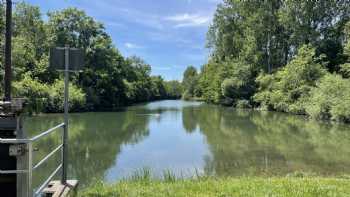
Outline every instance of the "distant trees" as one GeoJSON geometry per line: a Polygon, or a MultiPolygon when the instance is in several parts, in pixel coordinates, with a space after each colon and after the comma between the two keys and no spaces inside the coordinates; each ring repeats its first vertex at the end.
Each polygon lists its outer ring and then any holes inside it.
{"type": "MultiPolygon", "coordinates": [[[[82,48],[86,55],[84,68],[81,73],[71,75],[70,95],[71,104],[69,108],[73,111],[100,110],[110,110],[133,103],[168,98],[179,98],[177,85],[172,81],[169,85],[160,76],[151,76],[151,66],[138,57],[124,58],[113,44],[111,37],[107,34],[103,25],[77,8],[69,8],[48,13],[48,19],[44,21],[38,7],[21,2],[17,4],[13,14],[13,63],[15,83],[14,84],[15,96],[25,96],[29,99],[31,111],[58,112],[62,111],[63,78],[62,73],[49,69],[49,59],[48,54],[51,47],[70,45],[70,47],[82,48]]],[[[0,33],[3,33],[4,25],[4,17],[3,6],[0,6],[0,33]]],[[[0,67],[0,79],[3,75],[3,66],[1,60],[0,67]]],[[[0,53],[0,61],[4,54],[0,53]]],[[[2,46],[4,40],[0,40],[2,46]]]]}
{"type": "Polygon", "coordinates": [[[348,93],[347,81],[350,76],[350,3],[346,0],[296,1],[278,0],[262,1],[254,0],[250,1],[226,0],[217,7],[213,22],[209,29],[207,37],[207,44],[212,52],[208,63],[203,66],[197,76],[198,82],[196,86],[191,89],[196,89],[204,101],[232,105],[238,107],[256,107],[299,114],[306,114],[312,117],[350,122],[350,103],[346,97],[348,93]],[[326,91],[332,87],[336,88],[332,91],[326,91]]]}
{"type": "Polygon", "coordinates": [[[171,80],[173,81],[166,81],[165,84],[165,88],[168,95],[167,96],[172,99],[178,99],[182,97],[183,89],[181,82],[180,82],[176,80],[171,80]]]}

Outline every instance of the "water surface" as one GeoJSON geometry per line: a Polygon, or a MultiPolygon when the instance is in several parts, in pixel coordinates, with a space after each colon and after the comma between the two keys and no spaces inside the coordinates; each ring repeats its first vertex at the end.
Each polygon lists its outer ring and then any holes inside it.
{"type": "MultiPolygon", "coordinates": [[[[273,112],[263,112],[239,110],[196,102],[176,101],[160,101],[147,104],[143,104],[126,108],[119,112],[70,114],[69,174],[71,178],[77,178],[83,186],[102,180],[112,182],[128,177],[137,170],[145,167],[150,168],[155,176],[161,176],[165,170],[170,170],[180,177],[191,177],[198,173],[210,175],[227,176],[285,176],[290,173],[299,172],[305,172],[323,176],[336,176],[350,173],[350,129],[349,125],[329,124],[306,120],[302,117],[273,112]]],[[[46,114],[36,117],[28,117],[25,121],[25,129],[33,136],[63,121],[62,114],[46,114]]],[[[60,135],[52,135],[34,145],[40,149],[34,154],[37,161],[54,148],[60,141],[60,135]]],[[[46,165],[34,173],[36,184],[43,180],[55,167],[59,154],[46,165]]]]}

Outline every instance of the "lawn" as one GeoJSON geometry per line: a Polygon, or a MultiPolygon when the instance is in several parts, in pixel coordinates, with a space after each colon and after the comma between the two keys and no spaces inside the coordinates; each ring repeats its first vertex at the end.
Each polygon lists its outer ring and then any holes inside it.
{"type": "Polygon", "coordinates": [[[191,196],[216,197],[236,196],[253,197],[264,197],[268,196],[275,197],[325,197],[329,196],[336,197],[350,196],[350,179],[344,178],[321,178],[315,177],[299,178],[295,177],[269,178],[218,178],[210,177],[206,178],[183,180],[175,180],[171,179],[163,181],[159,180],[127,180],[112,184],[99,183],[94,186],[79,192],[78,196],[91,197],[129,196],[155,197],[187,197],[191,196]]]}

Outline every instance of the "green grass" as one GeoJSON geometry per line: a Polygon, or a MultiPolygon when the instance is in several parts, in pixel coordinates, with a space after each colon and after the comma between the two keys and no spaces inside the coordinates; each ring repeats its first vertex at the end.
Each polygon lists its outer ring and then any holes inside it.
{"type": "Polygon", "coordinates": [[[105,184],[101,182],[94,186],[80,192],[78,196],[90,197],[125,196],[136,197],[140,196],[145,197],[165,197],[169,196],[180,197],[186,197],[190,196],[199,197],[224,197],[233,196],[256,197],[324,197],[330,196],[335,197],[350,196],[350,179],[344,178],[330,178],[308,177],[300,178],[296,177],[270,178],[226,178],[204,177],[195,179],[183,180],[176,180],[172,174],[167,172],[163,180],[159,180],[151,179],[150,176],[140,176],[140,179],[135,179],[125,180],[112,185],[105,184]]]}

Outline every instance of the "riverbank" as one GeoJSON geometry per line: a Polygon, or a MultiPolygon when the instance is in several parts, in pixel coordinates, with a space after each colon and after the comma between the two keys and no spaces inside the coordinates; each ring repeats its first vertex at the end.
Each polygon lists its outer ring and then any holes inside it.
{"type": "Polygon", "coordinates": [[[197,180],[174,180],[164,181],[154,180],[124,181],[114,184],[108,184],[100,183],[83,191],[79,192],[78,196],[90,197],[97,196],[101,197],[114,196],[142,196],[146,197],[181,196],[244,196],[258,197],[266,196],[301,197],[308,196],[312,197],[325,196],[349,196],[350,192],[350,179],[332,178],[294,178],[201,178],[197,180]]]}

